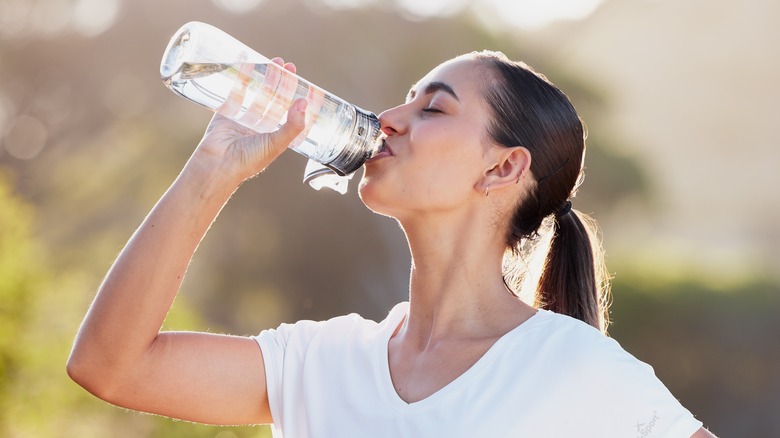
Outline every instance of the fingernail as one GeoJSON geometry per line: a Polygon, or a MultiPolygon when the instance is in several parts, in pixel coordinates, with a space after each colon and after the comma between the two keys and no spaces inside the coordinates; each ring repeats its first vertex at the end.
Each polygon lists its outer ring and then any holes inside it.
{"type": "Polygon", "coordinates": [[[304,112],[306,108],[307,104],[307,101],[303,100],[300,100],[295,102],[295,110],[299,112],[304,112]]]}

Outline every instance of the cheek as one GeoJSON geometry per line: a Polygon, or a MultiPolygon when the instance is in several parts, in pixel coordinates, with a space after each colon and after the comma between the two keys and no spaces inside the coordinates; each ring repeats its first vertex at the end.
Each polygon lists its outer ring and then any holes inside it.
{"type": "Polygon", "coordinates": [[[358,188],[361,199],[368,208],[378,213],[394,216],[402,209],[414,210],[443,208],[462,204],[464,198],[474,194],[474,187],[478,180],[482,158],[479,154],[479,144],[473,140],[470,132],[446,131],[439,129],[434,137],[426,137],[421,129],[410,143],[412,149],[400,157],[387,159],[366,167],[358,188]]]}
{"type": "Polygon", "coordinates": [[[414,188],[415,192],[414,197],[419,199],[422,203],[437,204],[441,206],[448,204],[458,204],[474,190],[474,186],[478,180],[478,167],[477,163],[470,154],[465,154],[460,148],[454,147],[446,151],[426,158],[424,165],[417,167],[405,176],[409,179],[405,182],[407,187],[414,188]]]}
{"type": "Polygon", "coordinates": [[[443,145],[443,147],[433,153],[427,153],[422,161],[426,164],[416,173],[424,175],[426,184],[433,188],[460,192],[465,188],[473,186],[476,182],[480,169],[481,158],[474,153],[478,149],[478,145],[463,139],[452,138],[449,143],[443,145]]]}

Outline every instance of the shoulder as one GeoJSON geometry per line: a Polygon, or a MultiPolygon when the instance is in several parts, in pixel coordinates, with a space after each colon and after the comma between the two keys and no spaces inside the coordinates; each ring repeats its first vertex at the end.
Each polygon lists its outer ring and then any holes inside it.
{"type": "Polygon", "coordinates": [[[383,321],[378,322],[363,317],[356,313],[352,313],[335,317],[327,320],[316,321],[310,320],[301,320],[294,323],[284,323],[274,329],[265,330],[254,338],[262,345],[272,343],[286,349],[288,345],[307,346],[313,342],[327,342],[331,341],[341,343],[352,338],[365,338],[377,333],[394,319],[399,312],[405,312],[405,303],[400,303],[394,307],[383,321]]]}
{"type": "Polygon", "coordinates": [[[628,352],[614,339],[602,333],[595,328],[577,319],[545,310],[539,310],[527,335],[522,337],[522,342],[516,343],[520,354],[532,354],[539,365],[559,371],[562,379],[584,379],[595,384],[619,380],[628,380],[646,376],[654,376],[652,367],[639,360],[628,352]]]}
{"type": "Polygon", "coordinates": [[[594,350],[603,350],[622,349],[616,341],[584,322],[569,316],[560,314],[540,308],[536,325],[537,337],[543,340],[549,346],[571,355],[584,355],[592,358],[594,350]]]}
{"type": "Polygon", "coordinates": [[[539,324],[548,334],[561,335],[568,337],[574,337],[580,340],[586,340],[594,342],[598,342],[607,337],[594,327],[578,319],[548,310],[538,309],[538,315],[540,319],[539,324]]]}
{"type": "Polygon", "coordinates": [[[572,354],[585,354],[591,358],[595,352],[618,354],[626,353],[617,340],[606,335],[594,327],[582,321],[572,317],[545,310],[540,310],[544,315],[542,325],[547,341],[564,346],[572,354]]]}
{"type": "Polygon", "coordinates": [[[543,381],[551,406],[557,406],[582,417],[577,420],[581,424],[590,424],[598,430],[611,431],[600,436],[629,436],[636,434],[643,436],[690,436],[701,424],[679,402],[656,376],[652,367],[638,359],[624,349],[617,341],[585,323],[570,317],[547,311],[542,311],[541,317],[537,323],[530,349],[524,352],[529,355],[535,354],[528,364],[533,377],[543,381]]]}
{"type": "Polygon", "coordinates": [[[255,338],[259,341],[278,344],[281,348],[286,348],[288,344],[308,344],[314,339],[323,335],[323,333],[338,334],[346,334],[353,333],[357,330],[369,327],[376,322],[362,318],[359,314],[350,314],[339,316],[326,320],[317,321],[311,320],[301,320],[294,323],[284,323],[273,329],[268,329],[263,331],[255,338]]]}

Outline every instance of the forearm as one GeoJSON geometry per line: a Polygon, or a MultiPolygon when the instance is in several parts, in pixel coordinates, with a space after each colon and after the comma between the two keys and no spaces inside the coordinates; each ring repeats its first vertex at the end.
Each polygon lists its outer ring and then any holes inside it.
{"type": "Polygon", "coordinates": [[[179,288],[191,258],[210,225],[237,186],[236,182],[223,177],[219,171],[194,155],[182,172],[139,227],[120,254],[109,271],[78,333],[69,364],[69,371],[87,370],[88,375],[99,369],[101,375],[109,376],[114,372],[119,373],[132,366],[152,347],[179,288]]]}

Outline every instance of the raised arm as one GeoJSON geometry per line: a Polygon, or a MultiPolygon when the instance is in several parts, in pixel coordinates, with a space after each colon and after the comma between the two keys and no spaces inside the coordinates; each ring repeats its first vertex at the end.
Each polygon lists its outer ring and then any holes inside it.
{"type": "MultiPolygon", "coordinates": [[[[266,168],[304,128],[305,101],[299,100],[290,107],[286,124],[271,134],[257,134],[219,115],[215,115],[199,145],[180,174],[133,235],[110,269],[79,330],[67,366],[68,374],[81,386],[106,401],[128,408],[193,421],[217,424],[251,424],[271,421],[267,398],[264,367],[260,350],[253,339],[202,333],[161,333],[160,329],[180,286],[189,262],[203,236],[223,206],[241,182],[266,168]]],[[[240,90],[226,102],[225,113],[240,102],[244,92],[240,90]]]]}

